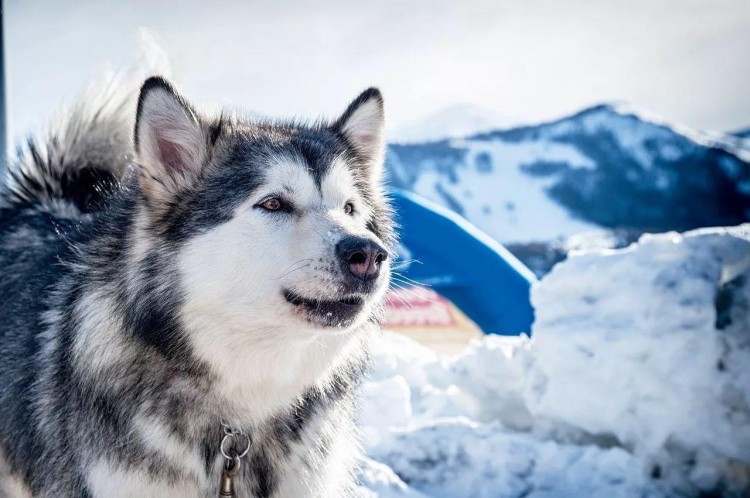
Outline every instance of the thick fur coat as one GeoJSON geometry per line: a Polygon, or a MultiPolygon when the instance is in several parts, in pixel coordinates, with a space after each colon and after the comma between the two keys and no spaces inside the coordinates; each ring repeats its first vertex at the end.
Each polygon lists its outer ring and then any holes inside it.
{"type": "MultiPolygon", "coordinates": [[[[224,459],[220,452],[224,424],[249,436],[250,445],[236,480],[238,497],[347,496],[353,485],[351,466],[357,449],[352,424],[355,388],[367,365],[367,339],[376,332],[390,272],[388,255],[394,241],[391,214],[380,184],[384,149],[382,95],[375,89],[366,90],[335,122],[310,125],[208,117],[198,112],[164,80],[155,76],[144,83],[136,106],[114,100],[76,105],[44,143],[31,142],[12,166],[0,202],[0,489],[8,496],[216,496],[224,459]]],[[[241,453],[247,440],[238,436],[228,441],[227,451],[241,453]]]]}

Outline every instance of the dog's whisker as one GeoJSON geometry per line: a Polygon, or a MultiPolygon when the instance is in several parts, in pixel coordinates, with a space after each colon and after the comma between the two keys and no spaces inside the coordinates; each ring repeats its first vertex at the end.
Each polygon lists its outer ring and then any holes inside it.
{"type": "Polygon", "coordinates": [[[396,293],[392,293],[394,294],[389,295],[388,299],[389,301],[393,299],[393,297],[394,297],[400,301],[404,306],[410,309],[414,309],[414,306],[403,297],[396,293]]]}
{"type": "Polygon", "coordinates": [[[329,242],[329,240],[322,234],[317,230],[313,228],[311,230],[317,234],[317,235],[321,237],[321,239],[325,242],[329,242]]]}
{"type": "Polygon", "coordinates": [[[411,265],[412,264],[423,264],[420,260],[414,259],[410,260],[400,260],[396,262],[392,268],[392,271],[396,271],[407,267],[411,265]]]}
{"type": "Polygon", "coordinates": [[[423,295],[418,294],[409,288],[404,286],[400,286],[400,285],[394,283],[394,284],[397,288],[401,289],[406,292],[413,295],[414,297],[418,299],[427,301],[433,304],[440,304],[435,301],[430,299],[427,297],[423,295]]]}
{"type": "Polygon", "coordinates": [[[298,268],[296,268],[288,272],[286,271],[288,270],[296,265],[301,263],[308,262],[307,266],[309,266],[313,260],[313,258],[305,258],[289,265],[282,273],[282,274],[272,279],[273,280],[277,280],[286,276],[293,272],[306,267],[304,265],[298,268]]]}
{"type": "Polygon", "coordinates": [[[295,272],[311,266],[311,262],[301,266],[293,269],[289,271],[284,274],[272,279],[273,280],[278,280],[291,274],[295,272]]]}
{"type": "Polygon", "coordinates": [[[394,297],[400,301],[402,305],[411,310],[411,309],[415,309],[414,308],[413,304],[409,302],[401,296],[397,295],[394,297]]]}
{"type": "Polygon", "coordinates": [[[401,274],[393,272],[392,279],[406,283],[409,283],[415,286],[427,287],[431,287],[431,285],[426,283],[420,282],[410,278],[406,277],[401,274]]]}
{"type": "Polygon", "coordinates": [[[392,282],[392,286],[398,291],[389,295],[389,296],[393,296],[400,300],[403,304],[410,308],[413,308],[413,304],[412,304],[403,296],[398,292],[399,290],[404,291],[408,290],[399,285],[392,282]]]}

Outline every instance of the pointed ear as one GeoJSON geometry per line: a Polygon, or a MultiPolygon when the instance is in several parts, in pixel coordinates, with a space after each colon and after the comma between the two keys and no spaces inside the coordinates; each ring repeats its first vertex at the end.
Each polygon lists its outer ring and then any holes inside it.
{"type": "Polygon", "coordinates": [[[160,77],[151,77],[143,84],[138,103],[134,138],[137,163],[140,168],[140,179],[142,188],[148,200],[154,204],[167,202],[173,195],[191,184],[201,171],[208,154],[208,143],[206,135],[194,111],[166,80],[160,77]]]}
{"type": "Polygon", "coordinates": [[[385,151],[385,120],[383,99],[379,90],[375,88],[369,88],[357,97],[338,120],[334,124],[334,129],[343,135],[347,141],[364,163],[372,180],[379,183],[382,173],[385,151]]]}

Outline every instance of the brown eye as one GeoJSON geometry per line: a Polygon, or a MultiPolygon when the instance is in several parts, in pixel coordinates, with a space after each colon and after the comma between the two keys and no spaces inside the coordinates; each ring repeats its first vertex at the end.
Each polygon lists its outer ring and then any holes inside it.
{"type": "Polygon", "coordinates": [[[276,211],[282,209],[282,203],[280,199],[275,197],[271,197],[262,202],[261,206],[265,209],[269,211],[276,211]]]}
{"type": "Polygon", "coordinates": [[[354,212],[354,206],[352,202],[347,202],[344,207],[344,212],[349,215],[352,215],[354,212]]]}

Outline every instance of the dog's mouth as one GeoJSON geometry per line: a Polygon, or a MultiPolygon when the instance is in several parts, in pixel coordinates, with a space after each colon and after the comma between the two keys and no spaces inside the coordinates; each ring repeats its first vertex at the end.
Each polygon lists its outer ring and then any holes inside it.
{"type": "Polygon", "coordinates": [[[298,311],[302,312],[306,319],[319,325],[330,326],[337,326],[341,327],[350,325],[365,305],[365,301],[363,297],[355,295],[347,296],[339,299],[331,300],[324,300],[311,298],[302,296],[290,290],[283,290],[285,300],[296,307],[298,311]]]}

